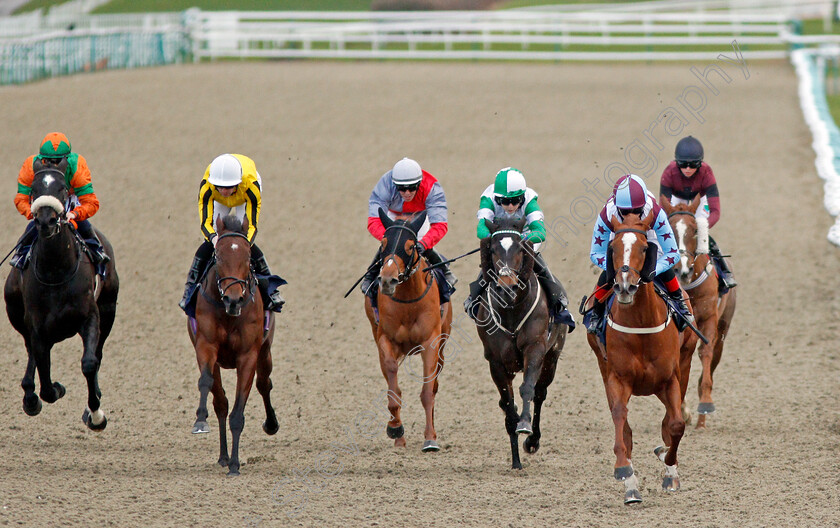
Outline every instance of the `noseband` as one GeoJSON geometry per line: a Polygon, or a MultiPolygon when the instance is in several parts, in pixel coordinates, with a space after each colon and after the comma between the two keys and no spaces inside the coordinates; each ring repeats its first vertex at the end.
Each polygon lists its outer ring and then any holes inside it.
{"type": "MultiPolygon", "coordinates": [[[[241,279],[237,277],[230,276],[224,277],[217,277],[216,281],[218,290],[221,298],[224,298],[226,291],[234,285],[240,285],[242,288],[243,295],[248,294],[243,304],[246,304],[252,300],[254,296],[255,290],[254,284],[255,284],[253,271],[250,271],[247,279],[241,279]],[[225,287],[221,286],[223,281],[230,281],[225,287]]],[[[222,239],[228,237],[239,237],[245,240],[246,243],[250,244],[246,235],[236,232],[229,232],[223,234],[218,237],[217,242],[222,239]]],[[[218,263],[215,249],[214,248],[214,257],[218,263]]],[[[250,270],[250,262],[249,269],[250,270]]]]}
{"type": "MultiPolygon", "coordinates": [[[[499,269],[498,274],[500,277],[507,276],[516,276],[518,281],[518,275],[521,274],[522,269],[521,268],[515,272],[506,264],[505,264],[499,269]]],[[[511,229],[504,229],[502,230],[498,230],[491,234],[491,238],[499,234],[510,234],[515,235],[519,237],[520,241],[522,240],[522,233],[519,231],[511,229]]]]}
{"type": "MultiPolygon", "coordinates": [[[[416,271],[421,258],[415,244],[413,248],[413,254],[409,263],[405,267],[403,271],[398,273],[397,278],[398,280],[397,285],[401,284],[408,280],[416,271]]],[[[389,230],[398,229],[408,231],[411,235],[413,240],[417,241],[417,233],[405,225],[395,224],[385,229],[386,234],[389,230]]],[[[391,253],[392,255],[396,253],[391,253]]]]}

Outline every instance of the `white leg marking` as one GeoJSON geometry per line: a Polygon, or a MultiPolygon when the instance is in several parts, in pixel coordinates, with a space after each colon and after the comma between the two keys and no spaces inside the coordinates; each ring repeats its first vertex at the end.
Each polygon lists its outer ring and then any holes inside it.
{"type": "Polygon", "coordinates": [[[98,426],[105,420],[105,416],[104,412],[100,409],[90,413],[91,424],[98,426]]]}
{"type": "Polygon", "coordinates": [[[665,477],[676,478],[678,478],[677,465],[671,466],[666,465],[665,473],[665,477]]]}
{"type": "Polygon", "coordinates": [[[638,479],[635,473],[632,476],[624,480],[625,487],[625,491],[638,490],[638,479]]]}

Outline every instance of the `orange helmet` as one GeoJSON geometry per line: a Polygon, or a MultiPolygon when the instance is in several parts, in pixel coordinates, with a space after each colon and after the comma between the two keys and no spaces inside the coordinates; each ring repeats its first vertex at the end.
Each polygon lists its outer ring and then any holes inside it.
{"type": "Polygon", "coordinates": [[[45,136],[40,147],[40,155],[47,158],[59,158],[67,156],[71,153],[71,146],[69,141],[63,133],[55,132],[51,132],[45,136]]]}

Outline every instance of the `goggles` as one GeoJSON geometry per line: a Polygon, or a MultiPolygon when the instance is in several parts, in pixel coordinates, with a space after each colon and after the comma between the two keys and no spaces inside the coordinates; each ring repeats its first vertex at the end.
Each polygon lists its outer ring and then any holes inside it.
{"type": "Polygon", "coordinates": [[[688,168],[697,169],[701,166],[702,160],[697,160],[687,161],[677,160],[677,164],[679,168],[688,168]]]}

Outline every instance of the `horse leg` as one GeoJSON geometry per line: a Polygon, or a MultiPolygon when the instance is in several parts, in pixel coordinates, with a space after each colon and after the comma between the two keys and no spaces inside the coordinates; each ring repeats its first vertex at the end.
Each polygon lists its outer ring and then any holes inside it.
{"type": "Polygon", "coordinates": [[[662,486],[665,491],[679,491],[680,485],[677,469],[677,450],[685,429],[685,423],[681,415],[679,378],[675,375],[669,382],[667,388],[656,395],[662,401],[666,408],[666,413],[662,423],[662,436],[666,446],[659,446],[653,451],[666,465],[665,475],[662,486]]]}
{"type": "Polygon", "coordinates": [[[523,381],[520,387],[520,394],[523,407],[516,429],[517,433],[529,435],[533,434],[531,410],[531,404],[534,398],[537,379],[541,374],[545,352],[544,344],[537,344],[527,348],[524,353],[524,366],[523,381]]]}
{"type": "Polygon", "coordinates": [[[691,419],[691,415],[686,408],[685,398],[687,391],[690,374],[691,364],[694,352],[697,347],[699,340],[698,336],[688,329],[684,334],[684,338],[680,350],[679,367],[681,398],[681,406],[682,414],[686,423],[690,423],[691,419]]]}
{"type": "Polygon", "coordinates": [[[104,302],[102,297],[99,298],[99,316],[100,320],[99,327],[99,336],[96,351],[96,357],[98,361],[95,383],[97,396],[101,399],[101,392],[98,381],[98,374],[102,361],[104,344],[111,332],[115,318],[116,306],[116,300],[104,302]]]}
{"type": "Polygon", "coordinates": [[[200,401],[196,413],[196,419],[192,431],[193,434],[209,433],[209,426],[207,422],[208,413],[207,408],[207,397],[214,383],[214,372],[216,365],[217,350],[205,342],[203,342],[196,346],[196,352],[200,374],[198,385],[200,396],[200,401]]]}
{"type": "Polygon", "coordinates": [[[534,405],[533,432],[525,440],[523,444],[525,451],[532,454],[537,452],[540,446],[539,442],[541,437],[540,426],[541,407],[547,395],[547,388],[553,381],[555,374],[557,361],[559,354],[551,352],[544,358],[539,379],[537,381],[534,392],[534,405]]]}
{"type": "Polygon", "coordinates": [[[426,424],[422,452],[435,452],[440,450],[437,440],[436,431],[434,427],[434,411],[435,399],[438,388],[438,379],[443,367],[442,345],[445,341],[439,333],[433,340],[424,344],[422,356],[424,374],[420,397],[425,412],[426,424]]]}
{"type": "Polygon", "coordinates": [[[279,429],[279,424],[277,420],[276,415],[270,400],[270,393],[273,387],[270,377],[273,368],[271,355],[268,346],[264,344],[260,352],[260,356],[257,362],[256,371],[256,386],[263,400],[266,414],[266,420],[262,425],[264,432],[269,435],[273,435],[277,433],[279,429]]]}
{"type": "Polygon", "coordinates": [[[640,502],[641,498],[638,489],[638,482],[634,472],[630,458],[632,451],[632,444],[627,442],[629,427],[627,420],[627,406],[631,393],[631,388],[625,384],[621,383],[614,375],[610,374],[607,379],[607,386],[608,400],[611,404],[611,413],[615,428],[614,452],[616,456],[616,461],[614,467],[614,479],[624,481],[626,490],[624,504],[640,502]]]}
{"type": "Polygon", "coordinates": [[[228,400],[222,385],[220,366],[216,363],[213,370],[213,382],[212,389],[214,410],[218,420],[220,441],[220,455],[218,460],[218,464],[223,467],[228,467],[230,459],[228,455],[226,429],[227,431],[228,400]]]}
{"type": "Polygon", "coordinates": [[[386,379],[388,387],[388,407],[391,417],[386,426],[386,432],[388,437],[394,439],[394,447],[406,447],[406,441],[404,437],[404,429],[400,415],[402,396],[398,383],[397,376],[399,365],[394,352],[395,348],[388,339],[383,336],[378,340],[378,347],[381,371],[386,379]]]}
{"type": "Polygon", "coordinates": [[[100,319],[97,309],[94,314],[87,320],[80,333],[83,341],[83,354],[81,360],[81,369],[86,379],[88,388],[88,404],[82,416],[82,420],[91,430],[98,431],[104,430],[107,425],[107,419],[104,413],[100,408],[100,401],[101,393],[98,386],[97,376],[100,365],[100,361],[97,355],[100,337],[100,319]]]}
{"type": "Polygon", "coordinates": [[[517,426],[519,418],[514,398],[512,385],[513,375],[509,374],[504,365],[498,362],[490,361],[490,368],[491,376],[500,394],[499,406],[505,414],[505,425],[510,441],[512,460],[512,469],[522,469],[519,453],[517,426]]]}
{"type": "Polygon", "coordinates": [[[228,465],[229,471],[227,476],[236,476],[240,475],[239,443],[245,420],[244,411],[254,378],[259,350],[257,349],[237,358],[237,377],[236,394],[233,409],[230,415],[230,425],[232,436],[232,445],[230,461],[228,465]]]}
{"type": "Polygon", "coordinates": [[[66,389],[60,383],[51,381],[50,366],[50,353],[52,345],[35,336],[31,341],[32,351],[41,387],[39,393],[41,400],[48,403],[53,403],[62,397],[66,394],[66,389]]]}
{"type": "Polygon", "coordinates": [[[26,414],[30,416],[35,416],[39,414],[42,408],[42,403],[40,399],[35,393],[35,383],[34,379],[36,368],[36,363],[33,354],[29,351],[29,347],[27,342],[28,360],[24,377],[20,385],[24,391],[23,405],[23,409],[26,414]]]}

